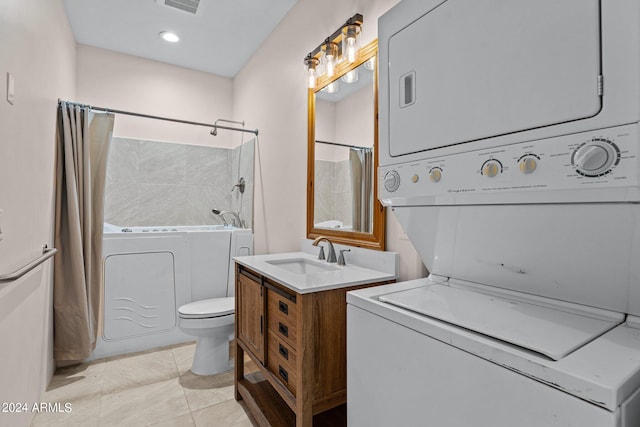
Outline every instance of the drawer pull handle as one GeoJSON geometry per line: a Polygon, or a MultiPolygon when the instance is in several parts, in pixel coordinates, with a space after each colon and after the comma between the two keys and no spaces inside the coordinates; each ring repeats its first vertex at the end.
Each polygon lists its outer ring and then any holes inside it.
{"type": "Polygon", "coordinates": [[[287,315],[288,315],[288,305],[281,301],[279,301],[279,310],[283,313],[287,315]]]}
{"type": "Polygon", "coordinates": [[[279,332],[286,337],[288,337],[288,327],[284,325],[280,322],[279,321],[278,328],[279,332]]]}
{"type": "Polygon", "coordinates": [[[281,344],[279,344],[279,353],[287,360],[289,359],[288,354],[288,350],[281,344]]]}
{"type": "Polygon", "coordinates": [[[288,373],[283,367],[279,365],[278,370],[279,374],[284,380],[284,381],[288,383],[288,373]]]}

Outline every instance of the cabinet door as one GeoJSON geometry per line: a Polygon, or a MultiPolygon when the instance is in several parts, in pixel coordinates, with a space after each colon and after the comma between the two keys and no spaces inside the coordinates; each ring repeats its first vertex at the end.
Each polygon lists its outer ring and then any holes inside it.
{"type": "Polygon", "coordinates": [[[261,363],[264,363],[264,346],[265,342],[264,333],[264,301],[263,296],[264,292],[261,283],[242,273],[238,277],[238,285],[236,297],[238,301],[238,313],[236,313],[236,320],[238,323],[238,337],[261,363]]]}

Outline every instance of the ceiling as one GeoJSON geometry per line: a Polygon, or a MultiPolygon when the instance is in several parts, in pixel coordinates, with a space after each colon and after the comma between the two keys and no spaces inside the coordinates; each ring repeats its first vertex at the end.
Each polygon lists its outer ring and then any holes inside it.
{"type": "Polygon", "coordinates": [[[64,0],[65,7],[75,38],[78,43],[97,47],[233,78],[240,70],[291,8],[297,0],[95,0],[64,0]],[[180,37],[180,42],[170,44],[158,37],[161,31],[172,31],[180,37]],[[195,14],[167,6],[164,2],[198,7],[195,14]]]}

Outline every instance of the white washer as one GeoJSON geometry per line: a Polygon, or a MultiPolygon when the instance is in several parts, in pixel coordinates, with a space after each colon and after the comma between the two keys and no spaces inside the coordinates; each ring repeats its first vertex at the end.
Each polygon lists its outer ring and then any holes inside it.
{"type": "Polygon", "coordinates": [[[640,4],[633,0],[504,1],[484,0],[480,2],[404,0],[380,18],[380,141],[379,198],[397,217],[431,274],[428,278],[348,293],[348,420],[350,426],[418,426],[531,427],[549,426],[640,427],[640,138],[640,4]]]}

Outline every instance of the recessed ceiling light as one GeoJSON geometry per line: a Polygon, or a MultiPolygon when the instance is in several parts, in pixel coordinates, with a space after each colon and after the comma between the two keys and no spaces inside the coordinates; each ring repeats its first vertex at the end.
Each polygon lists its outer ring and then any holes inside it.
{"type": "Polygon", "coordinates": [[[175,33],[167,31],[159,32],[159,36],[165,41],[174,43],[179,41],[180,39],[175,33]]]}

